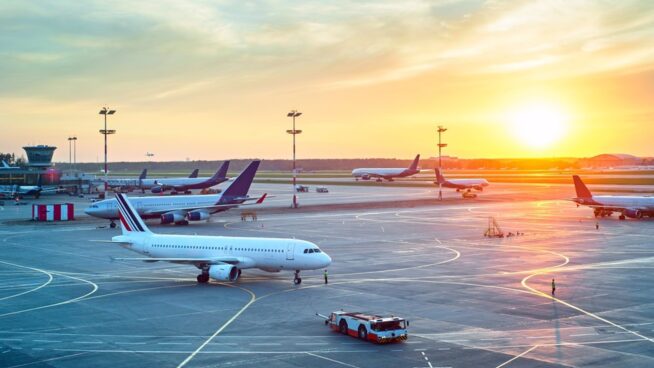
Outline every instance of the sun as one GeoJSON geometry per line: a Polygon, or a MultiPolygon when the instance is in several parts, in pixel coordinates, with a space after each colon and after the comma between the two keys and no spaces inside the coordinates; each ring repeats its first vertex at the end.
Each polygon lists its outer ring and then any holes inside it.
{"type": "Polygon", "coordinates": [[[547,103],[540,102],[525,105],[515,110],[508,114],[509,129],[523,145],[527,146],[534,149],[544,149],[550,147],[564,136],[566,132],[569,119],[568,114],[560,107],[556,105],[547,103]]]}

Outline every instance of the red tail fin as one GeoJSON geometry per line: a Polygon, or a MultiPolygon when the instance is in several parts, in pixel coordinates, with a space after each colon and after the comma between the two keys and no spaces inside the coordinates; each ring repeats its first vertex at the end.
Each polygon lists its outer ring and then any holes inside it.
{"type": "Polygon", "coordinates": [[[583,182],[578,175],[573,175],[573,181],[575,186],[576,194],[578,198],[592,198],[592,194],[583,182]]]}

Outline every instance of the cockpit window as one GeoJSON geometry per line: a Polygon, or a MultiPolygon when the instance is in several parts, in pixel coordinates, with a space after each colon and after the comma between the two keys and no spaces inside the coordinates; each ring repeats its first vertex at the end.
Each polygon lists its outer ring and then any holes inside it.
{"type": "Polygon", "coordinates": [[[316,249],[318,248],[314,249],[315,254],[316,253],[320,253],[321,252],[320,249],[316,249]]]}
{"type": "Polygon", "coordinates": [[[302,253],[306,253],[304,254],[308,253],[308,249],[304,249],[304,252],[302,253]]]}
{"type": "Polygon", "coordinates": [[[309,249],[309,253],[314,253],[314,249],[309,249]]]}

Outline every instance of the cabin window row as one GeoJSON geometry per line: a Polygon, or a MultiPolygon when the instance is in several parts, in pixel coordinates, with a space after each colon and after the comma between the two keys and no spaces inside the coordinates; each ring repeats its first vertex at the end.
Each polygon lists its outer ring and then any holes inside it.
{"type": "MultiPolygon", "coordinates": [[[[228,250],[227,247],[211,246],[204,246],[182,245],[175,245],[157,244],[153,244],[153,247],[162,248],[167,248],[190,249],[203,249],[224,250],[228,250]]],[[[269,249],[247,248],[234,248],[229,250],[242,251],[265,252],[271,252],[280,253],[284,251],[277,249],[269,249]]]]}

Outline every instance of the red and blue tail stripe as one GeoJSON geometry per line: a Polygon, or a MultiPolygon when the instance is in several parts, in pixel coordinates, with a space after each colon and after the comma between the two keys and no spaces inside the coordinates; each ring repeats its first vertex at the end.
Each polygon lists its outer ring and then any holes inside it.
{"type": "Polygon", "coordinates": [[[119,210],[121,224],[124,230],[128,232],[149,232],[149,230],[127,198],[127,197],[120,193],[116,193],[116,198],[119,210]]]}

